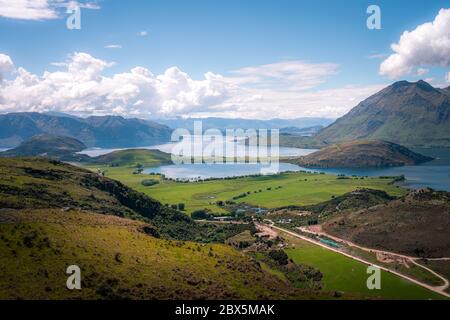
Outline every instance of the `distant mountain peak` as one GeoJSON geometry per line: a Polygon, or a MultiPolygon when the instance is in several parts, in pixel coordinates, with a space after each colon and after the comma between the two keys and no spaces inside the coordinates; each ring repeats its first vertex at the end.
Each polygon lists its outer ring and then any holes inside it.
{"type": "Polygon", "coordinates": [[[425,146],[450,147],[450,140],[448,133],[450,126],[450,96],[447,89],[441,89],[435,88],[425,81],[421,80],[416,82],[400,81],[396,82],[363,101],[355,107],[347,114],[328,127],[319,132],[314,138],[320,143],[330,144],[358,139],[381,139],[409,146],[425,146]]]}
{"type": "Polygon", "coordinates": [[[416,82],[411,82],[404,80],[393,83],[391,86],[387,87],[390,88],[396,89],[411,88],[419,88],[423,90],[437,90],[427,82],[423,80],[420,80],[416,82]]]}

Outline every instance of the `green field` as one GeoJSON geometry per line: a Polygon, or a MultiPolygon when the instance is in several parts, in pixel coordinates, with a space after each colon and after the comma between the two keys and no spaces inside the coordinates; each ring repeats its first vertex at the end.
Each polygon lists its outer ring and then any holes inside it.
{"type": "Polygon", "coordinates": [[[132,175],[135,168],[127,167],[112,168],[108,167],[95,167],[91,166],[90,169],[95,170],[99,169],[107,171],[106,176],[120,181],[127,185],[156,199],[165,204],[171,204],[186,203],[186,212],[190,213],[198,209],[208,208],[216,213],[224,213],[224,210],[215,205],[218,200],[225,201],[244,193],[250,192],[249,195],[236,201],[268,208],[273,208],[292,205],[310,205],[329,200],[333,196],[338,196],[361,187],[383,190],[392,195],[399,196],[405,194],[406,190],[390,185],[391,179],[369,178],[361,179],[357,178],[339,179],[333,175],[326,175],[307,173],[288,173],[272,176],[249,177],[230,180],[218,180],[203,182],[184,183],[169,181],[162,181],[157,186],[145,187],[141,184],[141,180],[159,177],[144,174],[138,175],[132,175]]]}
{"type": "Polygon", "coordinates": [[[376,298],[389,299],[445,299],[445,297],[414,284],[395,275],[382,271],[381,276],[381,290],[367,290],[366,281],[369,275],[366,273],[367,265],[332,251],[285,234],[281,234],[296,246],[286,250],[287,255],[296,262],[312,266],[319,269],[323,273],[324,291],[340,291],[344,293],[355,294],[361,294],[361,296],[372,296],[376,298]]]}

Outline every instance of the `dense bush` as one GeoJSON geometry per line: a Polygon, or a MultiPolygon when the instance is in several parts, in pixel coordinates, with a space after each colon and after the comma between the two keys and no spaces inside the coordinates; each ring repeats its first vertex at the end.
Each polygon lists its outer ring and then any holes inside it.
{"type": "Polygon", "coordinates": [[[193,212],[192,211],[191,217],[192,219],[197,220],[206,220],[211,218],[211,216],[207,210],[197,210],[193,212]]]}
{"type": "Polygon", "coordinates": [[[282,250],[273,250],[269,252],[269,257],[274,260],[280,265],[287,265],[288,263],[288,257],[286,253],[282,250]]]}
{"type": "Polygon", "coordinates": [[[159,182],[159,181],[155,179],[144,179],[146,180],[142,180],[141,183],[142,185],[147,187],[152,186],[160,183],[159,182]]]}

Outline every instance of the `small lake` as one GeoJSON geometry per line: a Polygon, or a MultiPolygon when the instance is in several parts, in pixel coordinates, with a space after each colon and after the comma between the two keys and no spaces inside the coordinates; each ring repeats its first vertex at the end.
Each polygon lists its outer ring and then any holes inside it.
{"type": "MultiPolygon", "coordinates": [[[[413,151],[426,155],[434,157],[436,160],[417,166],[410,166],[386,168],[342,169],[318,169],[318,170],[303,168],[297,165],[282,163],[279,164],[279,172],[296,171],[323,172],[336,175],[343,174],[350,176],[354,175],[359,176],[398,176],[403,175],[407,178],[403,186],[414,189],[428,187],[438,190],[443,190],[450,191],[450,149],[441,149],[435,148],[431,149],[419,148],[414,148],[413,151]]],[[[198,179],[231,177],[261,174],[261,169],[266,168],[268,165],[260,164],[182,164],[180,165],[167,165],[155,168],[149,168],[143,172],[149,173],[152,172],[166,175],[168,177],[174,179],[198,179]]],[[[317,151],[309,149],[288,148],[280,147],[280,157],[302,156],[317,151]]],[[[97,156],[121,149],[89,149],[82,152],[90,156],[97,156]]],[[[176,144],[174,143],[169,143],[156,146],[145,147],[141,149],[155,149],[170,153],[176,144]]],[[[257,154],[257,147],[249,147],[248,154],[253,155],[257,154]]],[[[243,150],[244,146],[238,142],[235,142],[235,150],[243,150]]]]}
{"type": "MultiPolygon", "coordinates": [[[[294,171],[323,172],[336,175],[343,174],[349,176],[368,176],[372,177],[385,176],[398,176],[403,175],[407,178],[403,185],[404,187],[415,189],[429,187],[438,190],[443,190],[450,191],[450,149],[414,149],[414,151],[436,158],[435,160],[418,166],[409,166],[385,168],[339,169],[314,169],[304,168],[296,165],[283,163],[279,163],[279,172],[294,171]]],[[[196,179],[233,177],[238,176],[260,174],[262,169],[268,165],[254,164],[183,164],[181,165],[167,165],[155,168],[150,168],[144,171],[150,174],[150,172],[163,174],[172,179],[196,179]]],[[[314,151],[299,148],[298,153],[310,153],[314,151]]]]}
{"type": "MultiPolygon", "coordinates": [[[[241,140],[236,141],[231,139],[225,141],[214,141],[212,142],[201,136],[193,136],[193,140],[191,141],[184,140],[180,142],[175,142],[145,147],[114,149],[90,148],[78,153],[94,157],[121,150],[132,149],[139,149],[158,150],[172,154],[175,149],[181,149],[186,150],[190,149],[192,145],[198,146],[201,142],[203,144],[203,148],[192,148],[191,153],[194,157],[201,156],[208,150],[214,149],[217,157],[223,156],[227,157],[231,157],[235,156],[239,157],[243,157],[247,156],[256,158],[261,149],[256,146],[250,146],[243,144],[241,140]]],[[[316,149],[306,149],[283,147],[278,147],[279,157],[289,157],[304,156],[316,151],[316,149]]],[[[271,153],[272,149],[268,147],[266,152],[271,153]]]]}
{"type": "MultiPolygon", "coordinates": [[[[225,164],[192,164],[170,165],[162,166],[155,168],[151,168],[144,170],[144,173],[152,173],[163,174],[167,177],[172,179],[195,180],[213,178],[218,178],[235,177],[262,174],[261,173],[265,168],[269,169],[269,165],[259,164],[248,164],[232,163],[228,164],[224,163],[225,164]]],[[[298,171],[303,169],[295,164],[279,163],[277,173],[289,171],[298,171]]]]}

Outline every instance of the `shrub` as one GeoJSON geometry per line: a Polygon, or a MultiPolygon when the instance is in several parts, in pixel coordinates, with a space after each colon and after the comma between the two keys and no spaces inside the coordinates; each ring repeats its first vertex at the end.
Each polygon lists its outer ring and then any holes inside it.
{"type": "Polygon", "coordinates": [[[211,218],[211,216],[207,210],[197,210],[193,212],[192,211],[191,217],[192,219],[197,220],[206,220],[211,218]]]}
{"type": "Polygon", "coordinates": [[[142,180],[141,183],[142,185],[147,187],[159,184],[159,181],[155,179],[144,179],[146,180],[142,180]]]}
{"type": "Polygon", "coordinates": [[[282,250],[273,250],[269,252],[269,257],[273,260],[274,260],[280,265],[287,265],[288,263],[288,257],[286,253],[282,250]]]}

